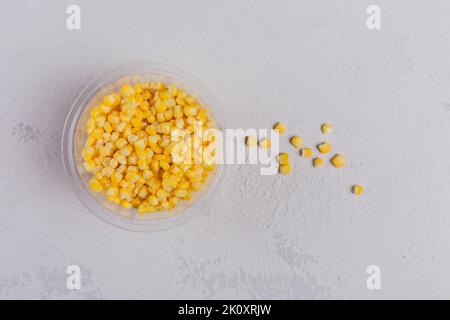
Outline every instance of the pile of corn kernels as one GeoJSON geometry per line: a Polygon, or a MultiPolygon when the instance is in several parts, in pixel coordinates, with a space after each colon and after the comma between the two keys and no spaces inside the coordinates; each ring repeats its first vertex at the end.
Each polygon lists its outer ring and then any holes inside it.
{"type": "MultiPolygon", "coordinates": [[[[307,147],[303,147],[304,141],[299,135],[295,135],[290,138],[290,142],[294,147],[300,151],[300,155],[305,158],[312,158],[312,165],[316,168],[322,166],[324,162],[321,156],[314,157],[314,152],[312,148],[307,147]]],[[[279,169],[279,174],[288,175],[291,171],[291,166],[288,154],[283,152],[278,155],[279,169]]],[[[337,153],[330,160],[331,164],[337,168],[342,168],[345,166],[346,162],[344,155],[337,153]]],[[[329,142],[322,142],[316,146],[319,153],[324,155],[331,152],[331,146],[329,142]]],[[[258,141],[256,137],[252,136],[246,136],[246,143],[248,147],[254,147],[258,145],[258,141]]],[[[279,134],[284,134],[287,129],[283,123],[278,122],[272,127],[279,134]]],[[[328,123],[324,123],[321,127],[322,134],[330,134],[333,130],[333,126],[328,123]]],[[[363,187],[358,184],[352,186],[351,190],[354,195],[363,195],[363,187]]],[[[263,138],[259,143],[259,147],[266,149],[271,147],[271,141],[267,138],[263,138]]]]}
{"type": "Polygon", "coordinates": [[[206,137],[195,137],[195,126],[201,126],[201,133],[214,126],[206,110],[191,96],[173,84],[167,85],[162,82],[144,82],[133,85],[126,84],[117,92],[105,96],[100,104],[92,109],[87,125],[87,138],[82,153],[85,170],[93,175],[89,185],[94,192],[103,192],[108,200],[125,208],[136,208],[141,214],[174,209],[182,200],[190,200],[195,192],[201,190],[209,175],[216,168],[212,160],[204,161],[200,153],[200,161],[194,160],[198,148],[207,148],[214,140],[214,136],[206,137]],[[180,155],[179,159],[173,159],[174,152],[180,155]]]}

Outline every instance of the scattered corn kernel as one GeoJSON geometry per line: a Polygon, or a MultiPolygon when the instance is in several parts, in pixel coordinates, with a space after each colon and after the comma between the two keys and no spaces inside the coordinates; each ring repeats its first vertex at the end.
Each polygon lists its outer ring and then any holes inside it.
{"type": "Polygon", "coordinates": [[[258,145],[257,144],[257,138],[253,136],[247,136],[245,140],[247,146],[251,146],[250,147],[258,145]]]}
{"type": "Polygon", "coordinates": [[[271,140],[267,138],[263,138],[265,139],[261,140],[259,144],[261,148],[266,149],[270,148],[271,146],[271,140]]]}
{"type": "Polygon", "coordinates": [[[291,170],[291,168],[290,164],[283,164],[285,165],[280,165],[279,169],[279,173],[285,175],[286,175],[290,174],[291,170]]]}
{"type": "Polygon", "coordinates": [[[313,161],[313,166],[316,167],[321,167],[323,165],[323,161],[322,159],[317,157],[318,158],[314,158],[313,161]]]}
{"type": "Polygon", "coordinates": [[[300,149],[303,144],[303,139],[301,137],[297,136],[293,136],[290,140],[291,143],[295,148],[300,149]]]}
{"type": "Polygon", "coordinates": [[[308,157],[308,158],[313,156],[313,152],[311,148],[302,148],[300,152],[301,152],[301,156],[304,157],[308,157]]]}
{"type": "Polygon", "coordinates": [[[173,209],[183,201],[191,199],[194,192],[201,190],[210,172],[214,171],[215,163],[193,163],[193,153],[182,139],[186,137],[194,140],[192,148],[208,148],[213,139],[192,139],[198,133],[194,131],[195,122],[200,121],[202,130],[213,128],[206,111],[194,97],[190,96],[174,84],[167,85],[161,82],[150,83],[124,84],[119,91],[103,97],[100,104],[92,109],[86,126],[87,138],[81,153],[86,171],[92,175],[89,185],[94,192],[103,192],[107,200],[128,209],[134,208],[141,214],[173,209]],[[185,145],[188,156],[178,163],[172,161],[174,152],[185,145]],[[179,139],[172,139],[173,130],[180,131],[179,139]]]}
{"type": "Polygon", "coordinates": [[[280,134],[284,134],[286,131],[286,126],[283,124],[279,122],[278,122],[274,125],[273,129],[275,130],[280,134]]]}
{"type": "Polygon", "coordinates": [[[285,165],[289,164],[289,155],[286,153],[280,153],[278,156],[278,160],[280,164],[281,165],[285,165]]]}
{"type": "Polygon", "coordinates": [[[354,185],[352,188],[352,193],[356,195],[362,195],[364,191],[363,186],[359,185],[354,185]]]}
{"type": "Polygon", "coordinates": [[[322,133],[327,134],[327,133],[331,133],[333,130],[333,129],[332,125],[328,123],[324,123],[323,125],[322,123],[321,129],[322,133]]]}
{"type": "Polygon", "coordinates": [[[345,160],[344,156],[340,154],[336,154],[331,160],[331,163],[337,168],[341,168],[345,166],[345,160]]]}
{"type": "Polygon", "coordinates": [[[352,190],[353,194],[357,196],[361,196],[364,192],[364,190],[363,186],[359,185],[360,184],[355,184],[352,188],[352,190]]]}
{"type": "Polygon", "coordinates": [[[317,146],[318,149],[320,153],[326,154],[330,152],[331,150],[331,145],[327,142],[323,142],[325,143],[322,143],[318,145],[317,146]]]}

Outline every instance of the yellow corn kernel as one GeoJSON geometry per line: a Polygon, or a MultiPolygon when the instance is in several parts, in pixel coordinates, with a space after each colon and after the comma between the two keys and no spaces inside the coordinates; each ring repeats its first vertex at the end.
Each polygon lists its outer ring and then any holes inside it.
{"type": "Polygon", "coordinates": [[[313,166],[316,167],[321,167],[323,165],[323,161],[322,159],[317,157],[318,158],[314,158],[313,161],[313,166]]]}
{"type": "Polygon", "coordinates": [[[176,189],[173,194],[178,197],[181,198],[186,197],[188,193],[187,190],[183,189],[176,189]]]}
{"type": "Polygon", "coordinates": [[[93,172],[95,170],[96,166],[95,162],[93,160],[89,160],[85,162],[84,161],[83,165],[86,171],[89,172],[93,172]]]}
{"type": "Polygon", "coordinates": [[[90,181],[90,185],[91,189],[95,192],[99,192],[103,190],[103,186],[102,185],[97,179],[93,178],[90,181]]]}
{"type": "Polygon", "coordinates": [[[144,203],[139,206],[138,211],[140,214],[151,213],[156,211],[156,209],[155,207],[144,203]]]}
{"type": "Polygon", "coordinates": [[[286,126],[283,124],[279,122],[278,122],[274,125],[273,129],[279,133],[280,134],[284,134],[286,131],[286,126]]]}
{"type": "Polygon", "coordinates": [[[120,183],[120,181],[121,181],[123,177],[122,173],[118,172],[114,172],[111,176],[111,181],[116,184],[120,183]]]}
{"type": "Polygon", "coordinates": [[[162,210],[170,210],[172,208],[171,204],[167,201],[162,201],[160,205],[162,210]]]}
{"type": "Polygon", "coordinates": [[[120,199],[118,197],[114,196],[109,196],[108,195],[107,200],[116,204],[120,204],[120,199]]]}
{"type": "Polygon", "coordinates": [[[109,106],[102,104],[100,107],[100,112],[103,114],[107,114],[112,110],[111,106],[109,106]]]}
{"type": "Polygon", "coordinates": [[[161,113],[165,111],[167,109],[167,105],[161,100],[157,100],[154,106],[157,113],[161,113]]]}
{"type": "Polygon", "coordinates": [[[284,165],[280,165],[279,169],[279,173],[285,175],[286,175],[290,174],[291,170],[291,168],[290,164],[282,164],[284,165]]]}
{"type": "Polygon", "coordinates": [[[356,185],[352,186],[352,193],[355,195],[362,195],[364,191],[363,186],[359,185],[356,185]]]}
{"type": "Polygon", "coordinates": [[[313,152],[311,148],[302,148],[301,151],[301,156],[304,157],[311,157],[313,156],[313,152]]]}
{"type": "Polygon", "coordinates": [[[89,159],[95,155],[95,151],[94,147],[90,146],[89,146],[82,148],[82,155],[84,160],[89,159]]]}
{"type": "Polygon", "coordinates": [[[327,142],[323,142],[325,143],[322,143],[318,145],[317,146],[318,149],[320,153],[326,154],[330,152],[331,150],[331,145],[327,142]]]}
{"type": "Polygon", "coordinates": [[[300,149],[303,144],[303,139],[301,137],[297,136],[293,136],[292,138],[291,136],[290,142],[295,148],[300,149]]]}
{"type": "Polygon", "coordinates": [[[178,89],[176,85],[172,83],[173,84],[170,84],[168,88],[168,92],[171,96],[176,97],[178,93],[178,89]]]}
{"type": "Polygon", "coordinates": [[[130,145],[127,145],[125,146],[121,148],[120,147],[120,152],[122,155],[127,157],[128,156],[132,153],[133,149],[134,148],[130,145]]]}
{"type": "Polygon", "coordinates": [[[119,138],[116,142],[115,144],[118,149],[119,147],[119,149],[125,146],[126,144],[127,146],[127,140],[126,140],[123,138],[119,138]]]}
{"type": "Polygon", "coordinates": [[[155,206],[156,206],[160,203],[159,202],[158,198],[154,195],[150,195],[147,200],[150,204],[150,205],[155,206]]]}
{"type": "Polygon", "coordinates": [[[120,199],[130,201],[132,200],[132,196],[131,192],[127,189],[123,188],[121,188],[119,192],[119,195],[120,199]]]}
{"type": "Polygon", "coordinates": [[[258,142],[257,143],[257,138],[253,136],[248,136],[245,138],[245,142],[247,146],[251,147],[256,146],[258,142]]]}
{"type": "Polygon", "coordinates": [[[133,206],[131,202],[125,200],[121,200],[120,203],[120,205],[124,208],[129,209],[133,208],[133,206]]]}
{"type": "Polygon", "coordinates": [[[169,193],[166,190],[162,189],[158,189],[156,193],[156,196],[159,198],[164,198],[168,197],[169,193]]]}
{"type": "Polygon", "coordinates": [[[105,192],[106,196],[111,197],[113,197],[117,196],[118,192],[118,188],[114,186],[110,186],[105,192]]]}
{"type": "Polygon", "coordinates": [[[135,84],[134,89],[137,94],[139,94],[143,93],[143,89],[142,85],[138,83],[139,84],[135,84]]]}
{"type": "Polygon", "coordinates": [[[184,114],[188,117],[191,117],[196,115],[198,111],[198,109],[194,106],[185,106],[183,109],[184,114]]]}
{"type": "Polygon", "coordinates": [[[110,167],[103,167],[103,169],[101,171],[102,175],[108,177],[109,177],[114,173],[114,169],[113,169],[110,167]]]}
{"type": "Polygon", "coordinates": [[[106,106],[111,107],[115,105],[116,103],[116,96],[112,94],[111,95],[105,96],[103,99],[103,104],[106,106]]]}
{"type": "Polygon", "coordinates": [[[345,166],[345,160],[344,156],[340,154],[336,154],[331,160],[331,163],[337,168],[341,168],[345,166]]]}
{"type": "Polygon", "coordinates": [[[178,118],[182,118],[184,116],[183,109],[179,102],[178,103],[178,98],[177,100],[178,106],[177,104],[174,108],[174,117],[178,119],[178,118]]]}
{"type": "Polygon", "coordinates": [[[259,142],[259,146],[264,149],[267,149],[271,147],[271,140],[267,138],[265,138],[259,142]]]}
{"type": "Polygon", "coordinates": [[[278,161],[281,165],[285,165],[289,164],[289,155],[286,153],[280,153],[278,156],[278,161]]]}
{"type": "Polygon", "coordinates": [[[90,114],[92,119],[94,119],[101,115],[101,112],[99,107],[96,107],[92,109],[90,114]]]}
{"type": "Polygon", "coordinates": [[[333,129],[332,125],[328,123],[324,123],[323,125],[322,123],[321,129],[322,133],[327,134],[327,133],[331,133],[333,130],[333,129]]]}
{"type": "Polygon", "coordinates": [[[148,125],[145,129],[145,131],[148,135],[152,136],[150,135],[155,135],[157,133],[156,126],[152,125],[148,125]]]}
{"type": "Polygon", "coordinates": [[[170,197],[169,199],[169,203],[173,206],[171,207],[176,207],[178,205],[179,201],[180,200],[176,197],[170,197]]]}
{"type": "Polygon", "coordinates": [[[130,84],[126,83],[128,84],[123,85],[120,90],[120,93],[122,97],[128,97],[135,94],[135,91],[130,84]]]}
{"type": "Polygon", "coordinates": [[[138,192],[138,197],[141,199],[146,199],[149,193],[147,188],[145,185],[141,187],[138,192]]]}

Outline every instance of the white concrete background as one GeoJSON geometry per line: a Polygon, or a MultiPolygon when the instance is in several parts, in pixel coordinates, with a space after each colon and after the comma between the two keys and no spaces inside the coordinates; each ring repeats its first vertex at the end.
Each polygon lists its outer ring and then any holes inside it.
{"type": "Polygon", "coordinates": [[[98,298],[365,298],[450,298],[450,5],[449,1],[298,1],[91,1],[24,1],[2,0],[0,36],[0,127],[0,298],[67,299],[98,298]],[[290,133],[300,133],[311,145],[323,140],[318,126],[328,120],[337,128],[330,138],[334,148],[346,154],[350,165],[341,171],[327,166],[319,170],[297,157],[286,142],[283,147],[293,156],[294,171],[291,177],[260,176],[256,166],[230,166],[218,195],[197,219],[170,231],[146,234],[127,232],[100,221],[81,205],[64,178],[59,145],[63,122],[72,102],[86,84],[110,67],[137,60],[160,61],[186,69],[206,83],[222,103],[226,126],[268,128],[277,120],[286,122],[290,133]],[[84,283],[79,291],[68,291],[65,286],[67,265],[80,264],[84,283]],[[69,4],[79,4],[82,11],[82,31],[67,31],[65,10],[69,4]],[[382,7],[382,31],[369,31],[366,27],[366,9],[372,3],[382,7]],[[366,289],[366,268],[373,263],[382,268],[382,289],[376,292],[366,289]],[[352,196],[348,188],[358,181],[368,190],[362,198],[352,196]]]}

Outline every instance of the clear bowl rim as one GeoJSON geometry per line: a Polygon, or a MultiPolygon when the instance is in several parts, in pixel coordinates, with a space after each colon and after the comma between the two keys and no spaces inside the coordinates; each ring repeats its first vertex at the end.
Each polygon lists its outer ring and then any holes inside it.
{"type": "Polygon", "coordinates": [[[86,188],[76,167],[74,145],[75,135],[78,122],[84,109],[90,100],[103,88],[114,81],[124,77],[145,73],[159,73],[171,76],[183,82],[191,88],[206,102],[208,107],[212,112],[219,130],[223,130],[223,116],[221,112],[222,108],[219,102],[207,87],[199,80],[185,70],[164,63],[149,61],[138,61],[117,66],[108,70],[92,81],[80,92],[71,107],[65,120],[61,142],[62,159],[65,173],[71,188],[81,202],[89,211],[102,220],[112,225],[128,231],[145,232],[153,232],[167,230],[183,224],[200,214],[202,207],[206,209],[206,200],[211,198],[221,181],[224,174],[225,166],[218,165],[212,181],[208,187],[191,206],[185,208],[182,212],[169,217],[152,220],[140,220],[122,216],[110,210],[96,200],[86,188]]]}

